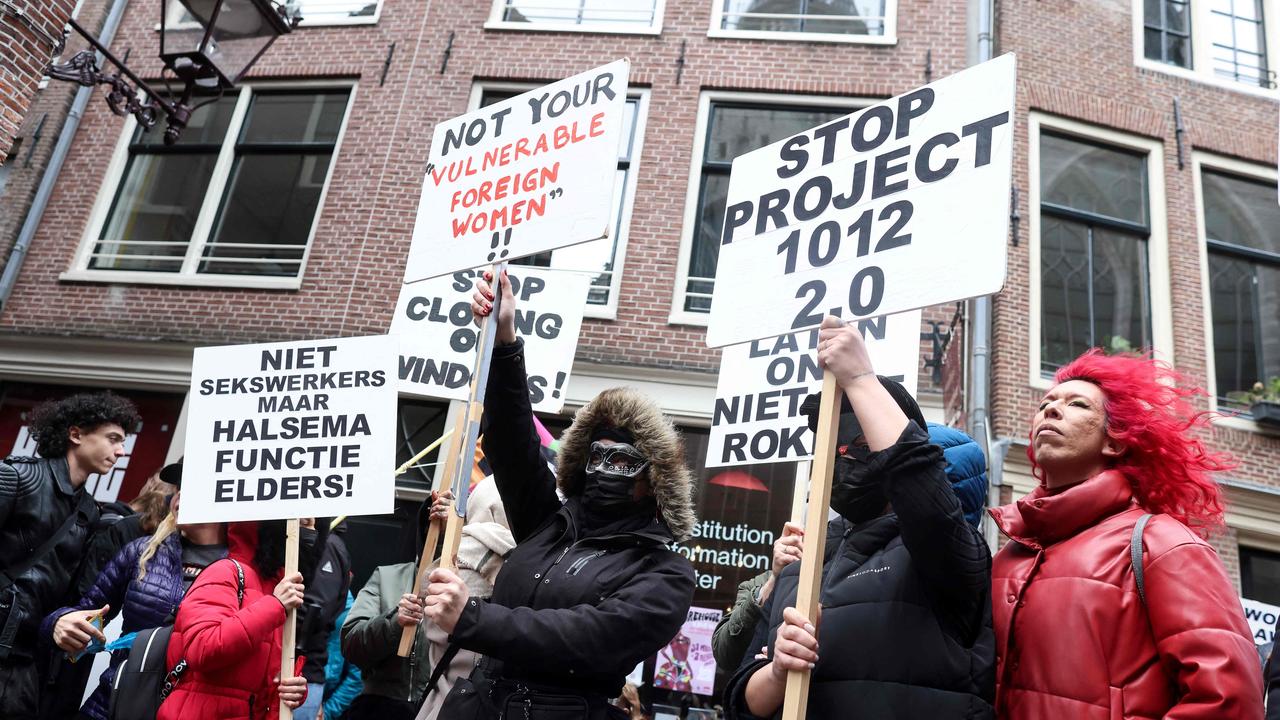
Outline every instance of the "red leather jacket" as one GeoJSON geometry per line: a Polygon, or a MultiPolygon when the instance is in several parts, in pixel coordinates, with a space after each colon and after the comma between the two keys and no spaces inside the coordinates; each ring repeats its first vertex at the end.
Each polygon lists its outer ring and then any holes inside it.
{"type": "Polygon", "coordinates": [[[995,555],[993,567],[993,613],[997,645],[997,716],[1004,720],[1123,720],[1154,717],[1172,720],[1260,720],[1263,716],[1261,671],[1238,596],[1213,548],[1177,520],[1165,515],[1154,516],[1145,529],[1144,582],[1146,605],[1139,597],[1129,551],[1133,528],[1143,513],[1125,476],[1108,470],[1083,483],[1050,496],[1042,486],[1017,502],[989,511],[1002,531],[1012,540],[995,555]]]}
{"type": "Polygon", "coordinates": [[[262,579],[251,562],[257,545],[257,522],[231,523],[228,530],[228,555],[239,562],[246,578],[242,608],[237,599],[237,572],[234,563],[223,559],[204,569],[180,604],[166,659],[171,667],[184,657],[189,665],[174,691],[161,706],[156,720],[177,720],[196,717],[202,720],[273,720],[279,716],[279,697],[274,680],[280,669],[282,628],[286,618],[284,607],[272,594],[282,575],[262,579]]]}

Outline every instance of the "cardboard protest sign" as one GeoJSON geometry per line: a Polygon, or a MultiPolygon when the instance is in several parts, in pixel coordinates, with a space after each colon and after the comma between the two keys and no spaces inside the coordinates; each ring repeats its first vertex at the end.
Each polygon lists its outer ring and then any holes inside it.
{"type": "MultiPolygon", "coordinates": [[[[804,331],[727,347],[723,351],[705,467],[715,467],[812,459],[814,438],[799,407],[807,395],[820,391],[824,374],[817,361],[818,329],[804,331]]],[[[914,397],[918,382],[921,312],[917,310],[857,322],[877,373],[899,381],[914,397]]]]}
{"type": "Polygon", "coordinates": [[[1280,607],[1273,605],[1241,597],[1242,604],[1255,644],[1260,645],[1274,641],[1275,632],[1277,621],[1280,617],[1280,607]]]}
{"type": "Polygon", "coordinates": [[[200,348],[194,351],[186,437],[180,518],[183,523],[219,522],[389,513],[393,511],[397,404],[395,380],[396,341],[388,336],[363,337],[200,348]]]}
{"type": "Polygon", "coordinates": [[[1014,124],[1014,57],[1006,55],[734,159],[707,338],[712,348],[819,326],[826,313],[848,318],[889,314],[996,292],[1004,285],[1014,124]]]}
{"type": "Polygon", "coordinates": [[[711,644],[712,635],[723,614],[720,610],[698,607],[690,607],[685,622],[676,637],[658,653],[655,665],[654,686],[678,692],[713,695],[716,667],[711,644]]]}
{"type": "Polygon", "coordinates": [[[609,234],[618,154],[623,135],[629,62],[621,60],[436,124],[404,279],[406,283],[605,237],[609,234]]]}
{"type": "MultiPolygon", "coordinates": [[[[475,359],[478,331],[472,320],[471,299],[480,270],[469,270],[402,286],[389,333],[399,336],[398,390],[404,394],[453,400],[467,400],[475,359]]],[[[532,408],[552,413],[561,411],[577,345],[590,281],[588,275],[523,266],[509,266],[508,273],[517,302],[516,328],[526,345],[526,364],[532,408]]]]}

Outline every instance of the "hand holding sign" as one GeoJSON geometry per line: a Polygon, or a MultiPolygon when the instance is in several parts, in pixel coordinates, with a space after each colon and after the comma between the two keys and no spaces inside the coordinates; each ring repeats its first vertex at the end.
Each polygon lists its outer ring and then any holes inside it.
{"type": "Polygon", "coordinates": [[[836,317],[828,315],[823,321],[819,335],[818,362],[821,367],[832,372],[841,388],[848,389],[861,377],[874,375],[875,371],[865,344],[861,335],[856,328],[836,317]]]}
{"type": "MultiPolygon", "coordinates": [[[[496,339],[499,344],[509,345],[516,342],[515,317],[515,299],[508,274],[504,268],[499,279],[499,286],[502,296],[496,329],[496,339]]],[[[491,271],[485,271],[483,275],[484,279],[477,282],[472,301],[472,310],[478,325],[480,317],[486,317],[491,313],[494,297],[490,283],[493,279],[491,271]]]]}

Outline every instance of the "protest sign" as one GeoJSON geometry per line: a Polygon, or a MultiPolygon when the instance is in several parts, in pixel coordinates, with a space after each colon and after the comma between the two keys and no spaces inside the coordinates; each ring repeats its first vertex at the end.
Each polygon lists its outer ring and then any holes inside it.
{"type": "Polygon", "coordinates": [[[629,61],[621,60],[439,123],[435,128],[404,279],[405,283],[606,237],[609,233],[618,154],[623,135],[629,61]]]}
{"type": "Polygon", "coordinates": [[[716,666],[712,650],[711,639],[716,626],[722,617],[722,611],[708,608],[690,607],[685,622],[676,637],[658,653],[655,665],[654,686],[677,692],[692,693],[709,696],[713,694],[716,666]]]}
{"type": "Polygon", "coordinates": [[[1245,598],[1241,598],[1243,609],[1255,644],[1260,645],[1274,641],[1275,629],[1280,616],[1280,607],[1273,605],[1245,598]]]}
{"type": "Polygon", "coordinates": [[[389,513],[393,511],[397,400],[395,380],[396,341],[388,336],[365,337],[199,348],[194,353],[185,448],[183,494],[179,517],[183,523],[219,522],[389,513]]]}
{"type": "Polygon", "coordinates": [[[1004,285],[1014,123],[1014,57],[1006,55],[734,159],[731,173],[707,341],[713,348],[815,327],[827,313],[848,319],[900,312],[996,292],[1004,285]]]}
{"type": "MultiPolygon", "coordinates": [[[[483,271],[469,270],[402,286],[389,333],[399,336],[398,390],[404,394],[454,400],[467,400],[479,332],[472,319],[471,302],[475,284],[483,271]]],[[[525,266],[509,266],[508,273],[517,302],[515,328],[526,344],[526,366],[531,402],[535,410],[555,413],[561,411],[579,337],[590,279],[587,275],[525,266]]]]}
{"type": "MultiPolygon", "coordinates": [[[[817,361],[818,328],[732,346],[723,349],[705,467],[809,460],[813,456],[814,435],[808,431],[808,420],[798,409],[806,396],[819,391],[824,376],[817,361]]],[[[921,314],[918,310],[860,321],[858,325],[877,373],[901,382],[913,397],[917,392],[921,314]]]]}

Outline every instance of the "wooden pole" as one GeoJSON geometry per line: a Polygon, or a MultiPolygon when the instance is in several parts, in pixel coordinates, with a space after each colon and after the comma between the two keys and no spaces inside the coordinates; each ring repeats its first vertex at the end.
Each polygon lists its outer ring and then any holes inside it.
{"type": "MultiPolygon", "coordinates": [[[[282,634],[282,650],[280,674],[281,680],[293,677],[294,671],[296,639],[296,619],[297,613],[296,608],[288,610],[282,634]]],[[[287,521],[286,530],[285,560],[284,573],[286,577],[298,571],[299,559],[299,519],[291,519],[287,521]]],[[[292,711],[281,699],[279,713],[280,720],[292,720],[292,711]]]]}
{"type": "MultiPolygon", "coordinates": [[[[439,541],[441,530],[441,521],[431,518],[411,591],[415,595],[420,595],[422,587],[422,578],[434,560],[435,549],[439,541]]],[[[443,482],[435,483],[438,487],[451,480],[454,474],[460,451],[460,447],[466,415],[460,413],[455,426],[443,435],[440,440],[450,438],[442,471],[438,476],[443,482]]],[[[417,630],[415,626],[403,627],[397,655],[401,657],[410,657],[417,630]]]]}
{"type": "MultiPolygon", "coordinates": [[[[825,548],[826,530],[836,450],[839,411],[842,392],[831,370],[824,370],[821,400],[805,521],[804,552],[800,563],[799,580],[795,607],[814,627],[818,627],[818,610],[820,605],[821,575],[825,548]]],[[[807,712],[807,701],[811,675],[810,671],[790,671],[787,678],[782,720],[804,720],[807,712]]]]}

